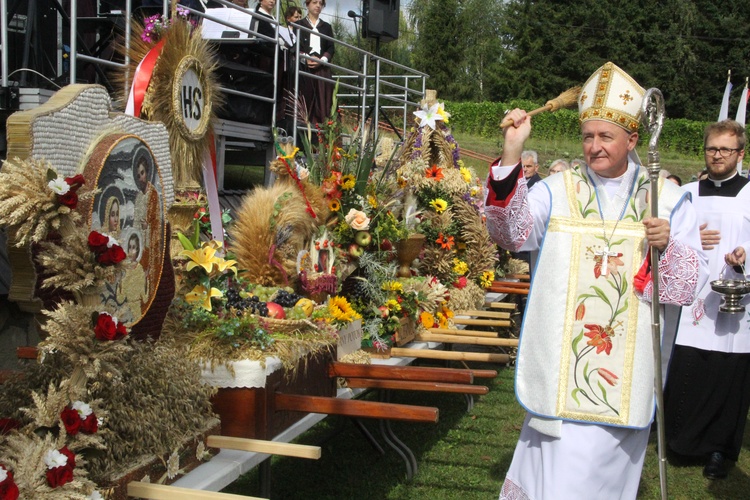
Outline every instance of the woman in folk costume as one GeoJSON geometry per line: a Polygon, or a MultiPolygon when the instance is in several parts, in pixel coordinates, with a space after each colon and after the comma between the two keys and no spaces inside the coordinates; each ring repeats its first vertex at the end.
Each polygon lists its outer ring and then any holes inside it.
{"type": "MultiPolygon", "coordinates": [[[[578,100],[586,164],[545,179],[528,191],[519,158],[531,130],[530,117],[519,108],[508,113],[515,123],[506,129],[503,157],[490,167],[486,213],[489,232],[499,245],[511,251],[539,250],[521,335],[516,376],[516,392],[520,403],[528,411],[500,499],[600,499],[635,498],[654,412],[654,369],[651,326],[651,286],[647,258],[649,244],[662,251],[659,261],[660,301],[673,309],[692,302],[708,275],[706,258],[702,250],[696,216],[687,194],[672,183],[659,179],[659,218],[650,218],[648,173],[631,155],[637,143],[640,111],[644,90],[618,66],[607,62],[588,79],[578,100]]],[[[667,324],[662,339],[671,346],[672,336],[666,336],[667,324]]]]}

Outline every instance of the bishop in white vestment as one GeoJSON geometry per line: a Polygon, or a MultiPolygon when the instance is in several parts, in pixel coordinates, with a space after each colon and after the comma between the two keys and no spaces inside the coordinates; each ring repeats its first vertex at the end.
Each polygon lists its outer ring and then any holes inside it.
{"type": "Polygon", "coordinates": [[[529,191],[520,169],[519,155],[530,132],[530,118],[520,109],[509,113],[515,124],[506,129],[503,157],[491,167],[486,211],[489,232],[499,245],[510,250],[540,250],[521,332],[516,377],[516,395],[528,413],[501,494],[500,499],[600,499],[635,498],[654,411],[653,389],[654,373],[650,311],[651,289],[647,247],[651,244],[662,252],[659,262],[660,300],[663,304],[690,305],[707,277],[706,259],[702,251],[695,212],[686,193],[670,182],[659,181],[659,218],[650,218],[648,173],[628,156],[637,143],[640,107],[644,92],[626,73],[610,62],[596,71],[584,86],[579,101],[585,165],[548,178],[529,191]]]}

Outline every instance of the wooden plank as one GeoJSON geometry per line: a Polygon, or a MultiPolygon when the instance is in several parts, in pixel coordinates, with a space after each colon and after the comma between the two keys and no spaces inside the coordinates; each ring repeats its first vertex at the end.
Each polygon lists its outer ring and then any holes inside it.
{"type": "Polygon", "coordinates": [[[510,313],[506,312],[497,311],[475,310],[463,310],[461,311],[456,311],[454,312],[456,316],[472,316],[480,318],[510,319],[510,313]]]}
{"type": "Polygon", "coordinates": [[[516,347],[518,346],[518,339],[493,338],[471,337],[456,336],[454,335],[430,334],[421,334],[417,336],[417,340],[427,342],[433,342],[456,343],[475,345],[495,346],[516,347]]]}
{"type": "Polygon", "coordinates": [[[313,459],[319,459],[321,456],[321,448],[317,446],[312,446],[252,439],[212,435],[207,438],[206,444],[210,447],[237,450],[258,453],[263,453],[291,457],[313,459]]]}
{"type": "Polygon", "coordinates": [[[491,286],[494,287],[498,287],[502,286],[512,288],[530,288],[530,282],[508,281],[494,281],[491,286]]]}
{"type": "Polygon", "coordinates": [[[487,289],[487,291],[491,292],[509,294],[528,295],[529,291],[528,289],[517,288],[505,287],[494,287],[494,286],[487,289]]]}
{"type": "Polygon", "coordinates": [[[498,374],[496,370],[484,370],[478,369],[476,370],[471,370],[475,378],[496,378],[498,374]]]}
{"type": "Polygon", "coordinates": [[[497,332],[490,332],[474,330],[455,329],[441,328],[431,328],[427,330],[431,333],[440,334],[447,334],[463,336],[471,336],[491,338],[497,338],[498,335],[497,332]]]}
{"type": "Polygon", "coordinates": [[[127,492],[128,496],[132,497],[156,500],[173,500],[177,499],[184,500],[260,500],[259,497],[252,497],[248,496],[214,492],[150,483],[140,482],[130,482],[127,487],[127,492]]]}
{"type": "Polygon", "coordinates": [[[408,357],[428,359],[455,360],[466,361],[489,362],[501,363],[506,364],[510,362],[510,356],[506,354],[449,351],[409,348],[401,348],[395,347],[391,349],[391,355],[399,357],[408,357]]]}
{"type": "Polygon", "coordinates": [[[17,358],[22,359],[29,359],[36,360],[38,356],[38,351],[37,347],[33,346],[20,346],[16,348],[16,354],[17,358]]]}
{"type": "Polygon", "coordinates": [[[484,306],[496,309],[515,310],[517,307],[517,305],[513,303],[499,302],[486,302],[484,306]]]}
{"type": "Polygon", "coordinates": [[[505,278],[510,279],[530,280],[530,275],[528,274],[509,274],[505,276],[505,278]]]}
{"type": "Polygon", "coordinates": [[[454,384],[423,381],[392,380],[386,379],[351,378],[346,379],[347,385],[351,388],[367,388],[432,392],[458,393],[482,395],[489,393],[488,387],[465,384],[454,384]]]}
{"type": "Polygon", "coordinates": [[[332,377],[336,376],[349,378],[353,377],[362,378],[374,378],[396,380],[402,380],[468,384],[472,383],[474,378],[471,370],[452,368],[424,367],[409,367],[378,365],[368,365],[336,362],[329,365],[328,374],[332,377]]]}
{"type": "Polygon", "coordinates": [[[328,397],[310,396],[291,394],[275,393],[275,404],[276,410],[281,410],[341,415],[362,418],[373,418],[417,422],[437,422],[439,412],[437,408],[356,400],[347,400],[328,397]]]}
{"type": "Polygon", "coordinates": [[[482,319],[466,318],[454,317],[452,320],[454,324],[464,325],[481,326],[506,327],[512,326],[510,320],[490,319],[482,319]]]}

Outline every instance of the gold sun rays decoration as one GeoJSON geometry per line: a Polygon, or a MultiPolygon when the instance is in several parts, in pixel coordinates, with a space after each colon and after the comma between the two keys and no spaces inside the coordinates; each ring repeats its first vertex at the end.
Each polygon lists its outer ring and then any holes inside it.
{"type": "MultiPolygon", "coordinates": [[[[213,134],[214,110],[223,103],[216,75],[217,61],[215,51],[201,35],[201,29],[175,10],[176,5],[173,1],[171,19],[156,22],[162,27],[155,32],[139,22],[134,22],[130,49],[128,53],[130,64],[126,71],[116,74],[117,88],[130,90],[130,84],[138,66],[157,43],[145,41],[144,33],[163,42],[163,48],[153,69],[152,75],[144,96],[140,117],[146,120],[164,123],[169,133],[173,175],[176,186],[202,184],[201,166],[213,134]]],[[[122,107],[128,99],[124,90],[118,101],[122,107]]],[[[125,47],[119,46],[120,53],[125,53],[125,47]]]]}

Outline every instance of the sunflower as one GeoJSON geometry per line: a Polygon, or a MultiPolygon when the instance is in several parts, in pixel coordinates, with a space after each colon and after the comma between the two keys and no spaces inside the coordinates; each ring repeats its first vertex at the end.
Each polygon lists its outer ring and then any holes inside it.
{"type": "Polygon", "coordinates": [[[480,285],[485,288],[491,287],[494,280],[495,274],[494,276],[494,271],[489,270],[483,272],[480,279],[480,285]]]}
{"type": "Polygon", "coordinates": [[[444,176],[442,169],[436,165],[432,165],[432,167],[425,169],[425,173],[426,177],[433,180],[438,181],[442,180],[444,176]]]}
{"type": "Polygon", "coordinates": [[[470,170],[468,168],[464,167],[460,167],[459,171],[461,176],[463,179],[467,184],[471,183],[472,179],[472,175],[470,170]]]}
{"type": "Polygon", "coordinates": [[[387,281],[382,284],[381,288],[384,290],[389,291],[403,292],[403,285],[401,282],[397,281],[387,281]]]}
{"type": "Polygon", "coordinates": [[[356,183],[356,178],[351,174],[347,174],[341,177],[341,189],[344,190],[350,190],[354,188],[356,183]]]}
{"type": "Polygon", "coordinates": [[[448,236],[446,237],[443,233],[439,233],[438,237],[435,241],[440,244],[442,249],[446,249],[450,250],[455,243],[454,239],[455,240],[453,236],[448,236]]]}
{"type": "Polygon", "coordinates": [[[345,322],[350,322],[356,319],[360,319],[361,315],[354,310],[348,302],[346,298],[339,296],[334,296],[329,299],[328,306],[329,313],[330,313],[334,320],[345,322]]]}
{"type": "Polygon", "coordinates": [[[329,210],[332,212],[338,212],[341,208],[341,204],[338,199],[333,199],[329,200],[328,205],[329,210]]]}
{"type": "Polygon", "coordinates": [[[447,201],[441,198],[437,198],[430,201],[429,204],[434,208],[437,213],[441,213],[445,211],[447,209],[448,205],[447,201]]]}

